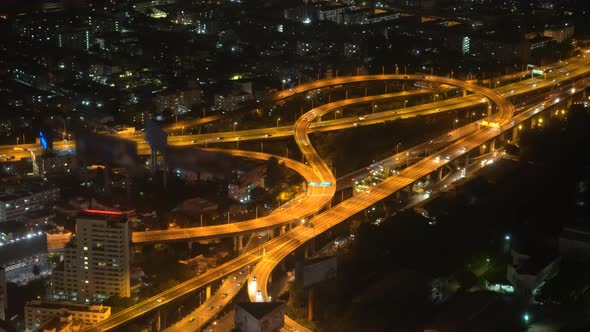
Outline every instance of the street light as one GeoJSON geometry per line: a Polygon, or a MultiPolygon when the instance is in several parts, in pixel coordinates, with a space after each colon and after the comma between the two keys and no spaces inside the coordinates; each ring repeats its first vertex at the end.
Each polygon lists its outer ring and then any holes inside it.
{"type": "Polygon", "coordinates": [[[454,120],[453,129],[456,129],[456,126],[459,121],[460,120],[456,119],[454,120]]]}
{"type": "Polygon", "coordinates": [[[525,312],[523,315],[523,321],[526,323],[524,324],[528,324],[531,318],[529,314],[525,312]]]}
{"type": "Polygon", "coordinates": [[[276,125],[277,129],[279,126],[279,121],[281,120],[280,116],[279,118],[277,118],[276,125]]]}
{"type": "Polygon", "coordinates": [[[404,108],[407,106],[408,100],[404,100],[404,108]]]}
{"type": "Polygon", "coordinates": [[[285,88],[285,85],[286,81],[284,78],[282,81],[282,90],[286,89],[285,88]]]}
{"type": "Polygon", "coordinates": [[[399,152],[399,147],[402,143],[403,142],[398,142],[396,145],[396,154],[400,153],[399,152]]]}
{"type": "Polygon", "coordinates": [[[236,126],[238,123],[239,122],[234,122],[233,125],[233,129],[234,133],[236,130],[236,126]]]}

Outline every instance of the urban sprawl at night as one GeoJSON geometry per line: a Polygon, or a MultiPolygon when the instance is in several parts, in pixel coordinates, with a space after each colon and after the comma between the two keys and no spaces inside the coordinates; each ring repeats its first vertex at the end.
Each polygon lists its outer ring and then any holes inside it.
{"type": "Polygon", "coordinates": [[[0,332],[76,332],[575,332],[590,331],[590,155],[586,152],[590,142],[590,3],[585,0],[0,0],[0,332]]]}

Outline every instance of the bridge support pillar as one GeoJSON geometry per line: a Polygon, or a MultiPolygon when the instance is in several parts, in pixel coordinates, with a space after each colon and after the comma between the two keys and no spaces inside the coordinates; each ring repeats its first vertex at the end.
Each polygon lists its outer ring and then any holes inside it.
{"type": "Polygon", "coordinates": [[[238,236],[234,237],[234,249],[238,254],[242,252],[243,250],[243,235],[236,235],[238,236]]]}
{"type": "Polygon", "coordinates": [[[437,172],[438,174],[437,179],[438,177],[438,181],[441,181],[443,179],[444,175],[443,168],[441,168],[443,167],[439,168],[437,172]]]}
{"type": "Polygon", "coordinates": [[[307,244],[305,247],[305,258],[308,258],[312,256],[315,252],[315,239],[312,238],[307,244]]]}
{"type": "Polygon", "coordinates": [[[464,162],[464,166],[465,168],[469,166],[469,164],[470,160],[469,155],[465,155],[464,162]]]}
{"type": "Polygon", "coordinates": [[[492,139],[490,142],[490,152],[494,152],[495,151],[496,139],[492,139]]]}
{"type": "Polygon", "coordinates": [[[270,228],[268,231],[268,236],[269,240],[275,237],[275,232],[274,228],[270,228]]]}
{"type": "Polygon", "coordinates": [[[281,227],[280,233],[281,235],[284,234],[286,231],[286,226],[284,225],[282,226],[281,227]]]}
{"type": "Polygon", "coordinates": [[[206,293],[205,296],[207,301],[211,296],[211,287],[209,284],[206,288],[206,293]]]}
{"type": "Polygon", "coordinates": [[[467,90],[463,90],[462,93],[463,91],[463,97],[467,96],[467,90]]]}
{"type": "Polygon", "coordinates": [[[512,140],[513,142],[517,140],[518,138],[518,127],[514,126],[516,127],[513,127],[512,132],[512,140]]]}
{"type": "Polygon", "coordinates": [[[160,310],[158,310],[156,315],[155,324],[155,330],[159,332],[160,330],[161,332],[161,314],[160,310]]]}

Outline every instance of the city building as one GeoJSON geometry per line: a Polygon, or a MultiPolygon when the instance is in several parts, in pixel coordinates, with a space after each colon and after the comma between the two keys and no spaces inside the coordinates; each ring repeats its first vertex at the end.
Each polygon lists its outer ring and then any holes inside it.
{"type": "Polygon", "coordinates": [[[65,313],[54,316],[50,318],[46,321],[35,328],[33,332],[69,332],[80,331],[84,326],[79,322],[74,322],[72,314],[65,313]]]}
{"type": "Polygon", "coordinates": [[[555,276],[559,271],[561,260],[561,256],[543,255],[539,254],[532,256],[512,248],[511,253],[513,260],[511,264],[508,264],[507,271],[507,278],[514,288],[515,293],[525,299],[529,299],[533,296],[544,281],[555,276]]]}
{"type": "Polygon", "coordinates": [[[52,297],[57,300],[65,300],[87,304],[100,303],[109,297],[115,295],[130,297],[130,228],[126,215],[120,212],[96,210],[86,210],[79,214],[76,223],[76,236],[64,247],[64,260],[52,271],[51,285],[52,297]]]}
{"type": "Polygon", "coordinates": [[[565,26],[561,27],[556,27],[544,30],[543,35],[546,37],[552,38],[554,40],[559,43],[561,43],[573,37],[575,29],[573,25],[570,25],[566,24],[565,26]]]}
{"type": "Polygon", "coordinates": [[[64,326],[61,320],[62,317],[65,322],[65,327],[69,326],[68,321],[73,325],[90,326],[108,318],[111,314],[111,307],[100,305],[89,305],[69,303],[68,302],[60,303],[53,303],[38,301],[31,301],[26,303],[25,308],[25,327],[26,331],[33,331],[38,327],[45,324],[56,317],[60,319],[60,322],[53,321],[52,324],[60,326],[64,326]]]}
{"type": "Polygon", "coordinates": [[[249,193],[253,188],[258,187],[265,188],[265,180],[267,173],[267,167],[264,165],[255,168],[248,172],[240,175],[237,182],[228,184],[228,197],[234,200],[239,201],[245,201],[250,200],[249,193]]]}
{"type": "Polygon", "coordinates": [[[234,328],[236,328],[242,332],[273,332],[281,330],[284,325],[284,308],[285,304],[282,302],[244,302],[235,304],[234,328]]]}
{"type": "Polygon", "coordinates": [[[167,109],[171,110],[175,114],[179,114],[184,113],[190,109],[192,105],[201,102],[201,90],[197,87],[189,87],[184,89],[168,89],[158,94],[154,100],[157,112],[161,112],[167,109]]]}
{"type": "Polygon", "coordinates": [[[33,192],[0,193],[0,222],[4,222],[8,220],[22,220],[28,213],[45,209],[49,207],[56,202],[60,194],[60,188],[47,188],[45,189],[39,189],[33,192]]]}
{"type": "Polygon", "coordinates": [[[328,3],[320,5],[317,10],[317,16],[320,21],[331,21],[338,24],[342,24],[342,15],[345,11],[349,7],[343,4],[335,2],[328,2],[328,3]]]}
{"type": "Polygon", "coordinates": [[[254,98],[252,93],[244,91],[238,91],[234,90],[229,92],[225,94],[216,94],[214,98],[214,109],[219,110],[223,112],[228,111],[232,111],[240,107],[240,106],[248,101],[253,100],[254,98]]]}

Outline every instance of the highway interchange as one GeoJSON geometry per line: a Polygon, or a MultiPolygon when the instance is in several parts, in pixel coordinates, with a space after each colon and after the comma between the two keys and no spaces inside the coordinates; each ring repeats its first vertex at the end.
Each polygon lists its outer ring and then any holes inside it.
{"type": "MultiPolygon", "coordinates": [[[[101,331],[114,328],[132,319],[250,265],[255,266],[249,278],[256,276],[263,298],[268,299],[266,285],[273,268],[287,255],[317,235],[396,192],[409,186],[420,179],[496,137],[539,112],[539,106],[526,109],[515,117],[515,107],[504,98],[527,93],[545,88],[586,75],[590,70],[586,59],[571,59],[569,64],[564,65],[567,74],[557,73],[555,78],[525,80],[494,91],[474,84],[442,77],[418,75],[372,75],[335,78],[302,85],[280,93],[275,100],[288,98],[301,93],[330,86],[360,82],[401,80],[434,82],[456,86],[476,94],[393,111],[371,114],[363,120],[362,125],[381,122],[386,119],[401,118],[475,106],[490,101],[497,109],[490,121],[498,123],[501,127],[471,126],[461,127],[451,134],[454,140],[441,150],[414,163],[366,191],[318,214],[307,221],[312,227],[300,226],[265,243],[263,248],[255,248],[222,265],[138,304],[119,312],[88,330],[101,331]],[[449,158],[436,159],[439,154],[449,158]]],[[[336,184],[336,180],[329,168],[310,143],[308,134],[316,130],[342,129],[357,125],[359,120],[352,117],[318,123],[313,121],[342,107],[396,96],[385,97],[381,95],[342,100],[316,107],[299,118],[294,126],[263,129],[263,133],[256,132],[248,135],[244,132],[228,133],[216,134],[230,140],[237,137],[257,139],[293,135],[309,166],[284,158],[280,159],[289,167],[295,170],[309,182],[328,182],[336,184]]],[[[308,192],[299,203],[265,217],[253,221],[199,228],[198,235],[191,230],[159,231],[165,233],[152,233],[154,237],[134,233],[134,242],[155,242],[195,238],[211,238],[226,234],[232,235],[250,232],[298,220],[317,212],[329,202],[335,191],[335,186],[329,187],[309,187],[308,192]]],[[[231,154],[249,158],[268,159],[270,155],[232,149],[231,154]]],[[[183,138],[169,142],[175,144],[204,143],[205,137],[183,138]]],[[[548,107],[561,101],[556,98],[543,103],[548,107]]],[[[35,145],[20,146],[20,148],[37,149],[35,145]]],[[[582,90],[587,84],[585,79],[582,84],[577,90],[582,90]]]]}

